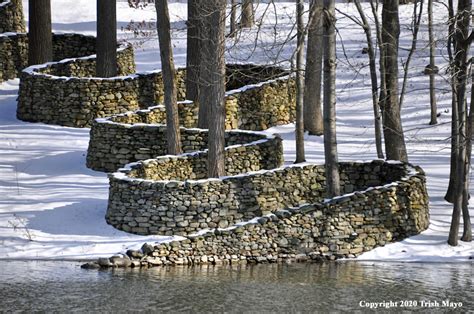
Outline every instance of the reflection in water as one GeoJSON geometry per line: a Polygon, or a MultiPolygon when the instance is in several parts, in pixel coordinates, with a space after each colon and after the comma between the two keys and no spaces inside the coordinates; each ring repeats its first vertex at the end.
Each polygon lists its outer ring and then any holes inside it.
{"type": "Polygon", "coordinates": [[[128,311],[148,310],[205,312],[214,311],[276,311],[281,312],[325,310],[365,310],[359,306],[360,301],[375,302],[409,300],[451,301],[462,302],[464,311],[474,307],[470,292],[472,288],[472,264],[456,264],[450,265],[438,264],[358,263],[352,262],[320,264],[280,264],[225,266],[175,267],[164,268],[93,271],[81,270],[77,264],[64,262],[0,262],[0,310],[49,311],[65,311],[73,309],[79,311],[128,311]]]}

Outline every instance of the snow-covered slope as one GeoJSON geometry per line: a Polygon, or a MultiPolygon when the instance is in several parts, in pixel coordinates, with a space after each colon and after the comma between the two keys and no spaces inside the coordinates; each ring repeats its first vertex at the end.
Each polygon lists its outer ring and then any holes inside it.
{"type": "MultiPolygon", "coordinates": [[[[106,174],[89,170],[85,166],[85,155],[88,143],[89,130],[19,122],[15,117],[18,80],[12,80],[0,85],[0,258],[39,259],[82,259],[111,255],[131,247],[138,248],[145,242],[170,239],[166,237],[147,237],[132,235],[116,230],[105,223],[104,217],[107,204],[108,184],[106,174]]],[[[453,248],[446,244],[452,206],[443,200],[448,180],[449,169],[450,97],[448,87],[441,75],[438,80],[439,125],[429,127],[429,111],[428,78],[420,73],[428,62],[426,44],[427,38],[426,27],[421,30],[419,47],[411,66],[408,90],[402,112],[410,162],[422,166],[427,174],[431,213],[431,226],[426,232],[401,242],[376,249],[361,256],[361,260],[430,261],[449,262],[467,261],[469,256],[474,256],[473,244],[460,242],[460,246],[453,248]]],[[[366,55],[361,54],[365,38],[361,30],[348,19],[339,14],[338,29],[344,45],[338,42],[337,121],[340,160],[368,160],[376,158],[373,135],[371,97],[366,55]]],[[[228,60],[240,62],[250,61],[264,63],[275,61],[282,62],[290,58],[295,43],[284,45],[279,43],[288,40],[294,18],[294,3],[278,3],[273,7],[262,3],[258,7],[258,17],[266,12],[263,26],[255,41],[256,30],[246,31],[236,42],[228,41],[228,60]],[[275,32],[273,27],[276,20],[282,28],[275,32]]],[[[95,0],[54,0],[53,5],[53,26],[55,31],[95,34],[95,0]]],[[[174,30],[173,39],[176,64],[185,65],[185,33],[182,23],[186,16],[186,5],[175,2],[170,8],[174,30]]],[[[154,21],[153,6],[142,10],[128,9],[123,2],[118,5],[119,33],[121,38],[137,42],[131,34],[120,29],[130,21],[154,21]]],[[[144,40],[136,52],[138,70],[150,70],[160,67],[157,40],[153,36],[144,40]]],[[[287,125],[267,130],[283,134],[286,162],[291,163],[295,157],[294,125],[287,125]]],[[[306,160],[323,163],[324,159],[322,138],[306,135],[306,160]]],[[[437,61],[442,67],[447,65],[442,48],[446,29],[444,8],[440,6],[435,10],[438,24],[439,54],[437,61]]],[[[402,6],[402,48],[411,44],[408,27],[412,6],[402,6]]],[[[356,10],[349,4],[338,4],[338,9],[356,16],[356,10]]],[[[23,1],[26,13],[27,1],[23,1]]]]}

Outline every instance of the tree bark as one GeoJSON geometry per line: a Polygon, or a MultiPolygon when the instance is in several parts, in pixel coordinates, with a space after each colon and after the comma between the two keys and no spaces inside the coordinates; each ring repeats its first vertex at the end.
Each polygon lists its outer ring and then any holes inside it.
{"type": "Polygon", "coordinates": [[[308,40],[306,56],[306,65],[305,72],[303,110],[304,108],[304,128],[308,131],[310,135],[323,135],[323,122],[321,108],[321,93],[322,61],[322,49],[321,49],[323,40],[322,31],[322,2],[315,0],[313,0],[310,9],[310,16],[308,28],[308,40]]]}
{"type": "Polygon", "coordinates": [[[373,43],[370,25],[362,8],[360,4],[359,0],[355,0],[354,2],[361,18],[363,27],[366,37],[368,48],[369,65],[370,71],[372,94],[373,109],[374,115],[374,120],[375,138],[377,157],[383,159],[384,157],[382,145],[382,121],[381,112],[379,104],[378,85],[377,79],[376,58],[373,43]]]}
{"type": "Polygon", "coordinates": [[[401,121],[400,108],[398,93],[398,54],[400,27],[399,22],[399,9],[398,1],[388,0],[384,0],[382,12],[382,45],[385,70],[385,74],[386,94],[383,113],[383,128],[385,141],[385,147],[387,159],[396,160],[407,162],[408,160],[402,125],[401,121]]]}
{"type": "Polygon", "coordinates": [[[202,0],[188,0],[188,9],[187,32],[187,40],[186,79],[186,98],[193,101],[198,101],[199,89],[199,81],[200,45],[201,39],[199,30],[201,27],[199,16],[199,11],[198,9],[202,0]]]}
{"type": "Polygon", "coordinates": [[[437,124],[437,108],[435,88],[435,70],[436,66],[435,61],[435,53],[436,45],[434,37],[433,28],[433,0],[428,0],[428,31],[429,35],[430,57],[430,65],[429,63],[430,71],[429,77],[430,83],[430,121],[429,125],[433,125],[437,124]]]}
{"type": "Polygon", "coordinates": [[[296,159],[295,163],[300,163],[305,161],[304,136],[304,121],[303,110],[304,88],[304,77],[303,73],[304,53],[304,42],[305,38],[303,17],[304,11],[304,4],[303,0],[297,0],[297,40],[296,63],[296,88],[297,92],[296,105],[296,128],[295,132],[296,142],[296,159]]]}
{"type": "Polygon", "coordinates": [[[99,77],[112,77],[117,75],[117,35],[116,0],[97,0],[97,51],[96,74],[99,77]]]}
{"type": "Polygon", "coordinates": [[[241,28],[250,28],[254,25],[254,21],[253,0],[243,0],[242,3],[241,23],[240,24],[241,28]]]}
{"type": "Polygon", "coordinates": [[[453,50],[454,42],[453,35],[455,30],[454,11],[454,7],[453,0],[448,0],[448,32],[447,49],[450,65],[451,82],[452,94],[451,96],[452,100],[452,111],[451,136],[451,143],[450,166],[450,175],[448,187],[445,197],[444,197],[447,202],[452,203],[454,202],[454,187],[456,176],[456,150],[458,146],[457,142],[458,138],[456,135],[458,131],[456,124],[453,122],[458,119],[453,118],[457,111],[456,102],[456,97],[454,77],[455,77],[454,60],[453,50]]]}
{"type": "Polygon", "coordinates": [[[54,60],[52,59],[52,36],[51,13],[51,7],[50,0],[29,0],[29,25],[28,40],[29,44],[28,63],[29,65],[40,64],[54,60]]]}
{"type": "Polygon", "coordinates": [[[225,158],[224,154],[225,138],[225,104],[224,100],[225,92],[225,62],[224,58],[225,46],[225,1],[217,0],[209,0],[202,3],[202,7],[206,15],[203,30],[204,32],[202,49],[201,70],[201,75],[203,83],[201,94],[206,96],[209,115],[208,123],[209,129],[208,174],[209,177],[217,177],[225,175],[225,158]]]}
{"type": "Polygon", "coordinates": [[[177,97],[177,90],[175,80],[175,71],[171,41],[171,31],[169,13],[167,0],[155,0],[155,3],[157,15],[157,27],[159,42],[162,71],[164,86],[164,100],[166,111],[166,118],[167,126],[166,130],[167,138],[167,148],[168,154],[177,155],[182,153],[181,146],[177,97]]]}
{"type": "Polygon", "coordinates": [[[467,156],[465,166],[465,172],[463,198],[462,212],[463,220],[463,234],[460,240],[467,242],[472,242],[472,226],[470,218],[469,207],[469,177],[471,165],[472,149],[472,140],[474,125],[474,71],[471,71],[471,98],[469,114],[467,124],[466,144],[467,156]]]}
{"type": "Polygon", "coordinates": [[[468,40],[470,28],[472,4],[470,0],[459,0],[456,18],[456,22],[454,36],[454,49],[453,90],[455,97],[455,103],[453,106],[453,129],[459,130],[452,136],[456,136],[458,147],[452,147],[455,151],[456,163],[454,189],[454,204],[451,225],[448,240],[448,244],[455,246],[458,244],[458,235],[460,224],[460,218],[463,207],[467,207],[467,203],[468,191],[466,190],[467,184],[467,169],[466,165],[467,161],[467,118],[466,97],[468,66],[468,59],[470,44],[468,40]]]}
{"type": "Polygon", "coordinates": [[[340,194],[340,184],[337,148],[336,125],[336,34],[335,24],[336,22],[335,13],[335,0],[324,0],[324,26],[323,30],[324,70],[324,87],[323,104],[324,126],[324,142],[325,160],[326,180],[328,197],[333,197],[340,194]]]}
{"type": "Polygon", "coordinates": [[[229,37],[234,37],[236,33],[237,29],[237,0],[231,0],[231,5],[230,24],[230,30],[229,37]]]}

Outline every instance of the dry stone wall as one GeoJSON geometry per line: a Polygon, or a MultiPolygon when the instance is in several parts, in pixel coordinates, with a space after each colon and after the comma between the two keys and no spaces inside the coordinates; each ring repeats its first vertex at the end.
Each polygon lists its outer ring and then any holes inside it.
{"type": "Polygon", "coordinates": [[[7,32],[18,33],[25,32],[26,30],[23,13],[21,0],[5,0],[0,2],[0,33],[9,33],[7,32]]]}
{"type": "Polygon", "coordinates": [[[25,26],[22,9],[22,4],[21,0],[8,0],[0,2],[0,83],[13,78],[18,77],[17,69],[24,63],[23,58],[25,56],[24,45],[18,44],[14,37],[17,32],[25,32],[25,26]]]}
{"type": "MultiPolygon", "coordinates": [[[[121,80],[96,78],[92,77],[95,73],[95,58],[89,57],[66,59],[58,62],[30,67],[22,71],[19,94],[17,113],[17,117],[23,121],[47,123],[75,127],[85,127],[96,117],[111,115],[118,112],[124,112],[138,108],[136,92],[132,78],[123,77],[121,80]]],[[[133,50],[131,46],[118,50],[118,70],[121,75],[126,75],[135,71],[133,50]]]]}
{"type": "MultiPolygon", "coordinates": [[[[90,127],[94,119],[141,108],[147,108],[163,101],[164,90],[161,72],[155,71],[103,79],[94,78],[95,57],[66,60],[56,63],[32,67],[25,70],[22,74],[19,95],[18,116],[21,120],[79,127],[90,127]],[[68,115],[63,113],[72,106],[73,110],[68,115]],[[62,112],[56,117],[53,112],[62,112]]],[[[229,64],[227,68],[226,121],[226,129],[239,129],[262,130],[272,126],[288,123],[294,120],[295,105],[294,94],[294,80],[286,76],[287,72],[277,67],[243,64],[229,64]],[[248,83],[252,84],[240,89],[233,89],[248,83]]],[[[185,102],[179,106],[180,119],[184,127],[197,127],[198,105],[191,102],[185,102]]],[[[158,105],[138,114],[138,119],[133,122],[156,123],[165,123],[164,106],[158,105]]],[[[120,76],[134,72],[132,48],[126,48],[120,55],[120,76]]],[[[178,100],[185,100],[185,69],[177,69],[178,100]]]]}
{"type": "MultiPolygon", "coordinates": [[[[254,195],[254,199],[273,199],[257,184],[250,186],[251,182],[273,182],[267,188],[273,187],[284,198],[288,198],[288,203],[299,202],[295,199],[290,200],[291,194],[299,194],[302,186],[307,186],[308,181],[294,181],[295,186],[283,193],[284,189],[274,177],[277,173],[291,169],[309,178],[313,172],[321,180],[318,184],[324,185],[324,171],[322,166],[306,165],[215,180],[204,180],[192,182],[161,182],[163,188],[170,183],[169,198],[176,198],[178,194],[171,191],[193,191],[197,185],[201,197],[209,190],[223,192],[217,189],[231,179],[233,186],[224,191],[228,196],[216,197],[208,210],[202,201],[194,204],[182,204],[186,209],[177,207],[173,210],[178,216],[166,215],[167,227],[173,234],[183,229],[194,229],[185,222],[202,213],[201,218],[207,221],[208,230],[185,236],[182,240],[158,244],[145,244],[140,251],[129,250],[126,255],[102,259],[85,267],[106,267],[215,264],[220,263],[261,263],[286,261],[329,260],[354,257],[379,246],[398,241],[426,230],[429,224],[428,198],[425,185],[425,175],[421,169],[407,164],[376,161],[368,163],[340,163],[345,195],[324,201],[324,191],[313,185],[312,190],[318,190],[319,196],[314,195],[312,203],[289,207],[273,206],[265,210],[241,211],[244,221],[228,227],[226,223],[220,223],[236,213],[226,209],[232,194],[245,184],[254,195]],[[184,220],[180,219],[191,206],[197,209],[184,220]]],[[[118,180],[111,185],[124,184],[131,190],[132,202],[142,200],[141,210],[125,216],[124,223],[135,221],[137,228],[141,224],[155,225],[161,209],[157,203],[153,208],[152,193],[138,195],[136,191],[146,189],[159,182],[133,179],[133,165],[131,169],[121,171],[122,175],[128,172],[129,176],[114,175],[110,180],[118,180]]]]}
{"type": "MultiPolygon", "coordinates": [[[[296,206],[306,203],[315,203],[322,202],[325,196],[325,171],[322,165],[307,164],[241,174],[249,170],[244,167],[228,173],[229,177],[217,179],[188,180],[192,178],[201,179],[205,173],[205,153],[194,154],[172,157],[168,156],[137,163],[110,176],[109,204],[106,218],[109,224],[124,231],[140,234],[188,234],[207,228],[225,228],[233,224],[278,211],[283,208],[296,206]]],[[[408,167],[378,161],[371,163],[340,163],[342,191],[350,193],[371,187],[384,185],[403,178],[408,174],[408,167]]],[[[422,200],[422,210],[428,212],[426,191],[417,187],[417,202],[422,200]]],[[[388,199],[382,194],[385,203],[395,206],[401,206],[408,201],[400,197],[388,199]]],[[[250,152],[242,152],[229,160],[231,164],[248,156],[250,152]]],[[[338,204],[348,202],[347,206],[353,206],[351,199],[361,193],[356,193],[350,197],[341,198],[338,204]]],[[[364,198],[367,207],[380,205],[369,198],[364,198]]],[[[379,187],[369,194],[377,195],[382,191],[379,187]]]]}

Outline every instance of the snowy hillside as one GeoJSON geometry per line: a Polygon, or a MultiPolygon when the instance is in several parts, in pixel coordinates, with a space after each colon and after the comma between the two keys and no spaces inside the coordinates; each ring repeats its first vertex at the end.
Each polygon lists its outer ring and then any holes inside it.
{"type": "MultiPolygon", "coordinates": [[[[85,166],[85,158],[89,137],[89,130],[27,123],[15,119],[19,79],[0,84],[0,258],[31,259],[87,259],[114,254],[129,248],[138,248],[145,242],[169,240],[169,237],[131,235],[117,230],[106,224],[104,217],[107,205],[108,183],[106,174],[89,170],[85,166]]],[[[417,236],[363,254],[358,260],[436,261],[441,262],[460,262],[474,256],[474,244],[461,242],[458,247],[451,247],[446,244],[452,208],[443,198],[448,183],[450,152],[450,93],[444,72],[447,65],[443,47],[447,29],[445,8],[440,5],[435,9],[439,52],[436,60],[441,69],[437,82],[439,125],[429,126],[429,108],[428,77],[421,72],[428,63],[427,34],[426,27],[422,27],[417,51],[411,65],[407,93],[402,111],[402,116],[410,162],[422,167],[427,175],[431,214],[430,229],[417,236]]],[[[365,37],[362,30],[349,19],[338,14],[337,122],[339,161],[376,159],[367,54],[361,54],[365,37]]],[[[261,3],[257,7],[257,19],[265,13],[261,30],[247,30],[235,41],[229,40],[227,58],[229,62],[279,63],[287,66],[295,45],[294,41],[287,42],[294,22],[294,3],[278,3],[273,6],[261,3]],[[281,28],[274,30],[276,20],[281,28]]],[[[119,39],[141,44],[135,51],[138,71],[160,68],[158,45],[156,37],[137,39],[129,32],[122,30],[132,21],[156,21],[153,5],[141,10],[130,9],[122,2],[118,4],[119,39]]],[[[58,32],[76,32],[95,35],[95,1],[85,0],[52,0],[53,29],[58,32]]],[[[169,6],[172,22],[175,60],[178,66],[185,66],[186,38],[184,22],[187,13],[185,4],[174,3],[169,6]]],[[[267,133],[280,133],[284,140],[286,163],[292,163],[295,157],[294,124],[269,129],[267,133]]],[[[307,161],[322,163],[324,159],[322,138],[305,135],[307,161]]],[[[402,27],[401,47],[408,48],[411,44],[410,26],[412,6],[403,6],[401,11],[402,27]]],[[[357,17],[357,12],[351,4],[339,3],[337,9],[357,17]]],[[[401,49],[401,58],[406,59],[406,50],[401,49]]],[[[23,1],[27,18],[27,1],[23,1]]]]}

